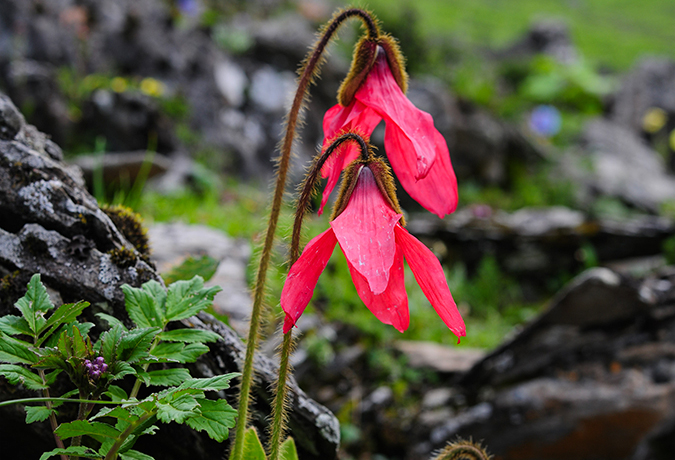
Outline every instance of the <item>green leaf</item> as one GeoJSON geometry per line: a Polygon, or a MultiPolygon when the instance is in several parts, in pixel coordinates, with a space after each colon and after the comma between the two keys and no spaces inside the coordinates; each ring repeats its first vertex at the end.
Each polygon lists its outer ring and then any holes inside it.
{"type": "MultiPolygon", "coordinates": [[[[69,398],[72,396],[79,395],[79,391],[78,389],[74,389],[70,391],[65,393],[60,396],[62,398],[69,398]]],[[[64,404],[66,402],[62,401],[53,401],[52,404],[52,408],[56,408],[64,404]]]]}
{"type": "Polygon", "coordinates": [[[85,308],[89,306],[88,302],[81,301],[76,303],[66,304],[61,305],[50,317],[40,330],[41,334],[44,330],[49,329],[38,341],[35,345],[39,346],[60,326],[65,323],[69,323],[75,321],[85,308]]]}
{"type": "Polygon", "coordinates": [[[212,304],[214,296],[223,289],[217,286],[209,288],[203,288],[203,279],[197,275],[192,280],[186,281],[178,281],[170,285],[168,289],[166,301],[166,318],[170,321],[174,321],[188,318],[195,315],[212,304]]]}
{"type": "Polygon", "coordinates": [[[155,460],[154,458],[150,456],[135,450],[129,450],[124,453],[120,453],[119,457],[120,457],[121,460],[155,460]]]}
{"type": "Polygon", "coordinates": [[[131,319],[137,326],[142,328],[157,327],[161,329],[165,326],[165,321],[163,312],[166,295],[163,287],[153,280],[144,284],[141,289],[135,288],[125,284],[122,288],[125,295],[125,307],[131,319]]]}
{"type": "Polygon", "coordinates": [[[44,313],[54,307],[43,284],[41,283],[39,274],[34,274],[29,282],[27,286],[27,291],[24,297],[20,298],[15,305],[21,312],[27,323],[33,337],[37,337],[38,333],[46,322],[44,318],[44,313]]]}
{"type": "Polygon", "coordinates": [[[197,431],[204,431],[214,440],[221,442],[228,438],[229,430],[235,426],[235,422],[237,411],[233,408],[223,399],[215,401],[203,398],[196,399],[200,406],[201,414],[188,418],[186,424],[197,431]]]}
{"type": "Polygon", "coordinates": [[[57,411],[52,408],[48,408],[45,406],[25,406],[26,416],[26,424],[43,421],[49,418],[50,414],[57,414],[57,411]]]}
{"type": "Polygon", "coordinates": [[[157,418],[166,423],[173,421],[178,423],[182,423],[189,418],[200,414],[199,404],[195,398],[189,394],[183,394],[174,398],[167,398],[157,401],[157,418]]]}
{"type": "Polygon", "coordinates": [[[152,355],[160,361],[158,362],[171,362],[188,363],[196,361],[197,358],[203,354],[209,351],[209,347],[201,343],[192,343],[186,344],[178,342],[166,343],[168,342],[161,342],[152,350],[152,355]]]}
{"type": "Polygon", "coordinates": [[[113,402],[120,402],[124,400],[129,400],[128,396],[125,390],[120,387],[116,385],[109,385],[108,390],[104,394],[108,396],[113,402]]]}
{"type": "Polygon", "coordinates": [[[30,344],[21,340],[15,339],[7,335],[3,332],[0,332],[0,362],[4,362],[12,364],[18,363],[31,364],[36,362],[38,358],[31,348],[30,344]]]}
{"type": "Polygon", "coordinates": [[[90,448],[82,446],[72,447],[73,446],[66,448],[58,448],[53,450],[49,452],[44,453],[40,458],[40,460],[46,460],[52,457],[63,455],[67,455],[71,457],[83,457],[92,459],[96,459],[105,458],[94,450],[90,448]]]}
{"type": "Polygon", "coordinates": [[[32,332],[26,320],[22,317],[11,315],[6,315],[0,319],[0,331],[6,334],[11,335],[18,335],[20,334],[32,336],[32,332]]]}
{"type": "Polygon", "coordinates": [[[138,377],[142,380],[145,385],[166,386],[177,386],[189,379],[190,379],[190,374],[189,370],[182,368],[175,368],[173,369],[169,369],[155,370],[147,372],[138,372],[138,377]]]}
{"type": "Polygon", "coordinates": [[[42,381],[42,380],[39,376],[20,366],[11,364],[2,364],[0,367],[0,374],[6,377],[11,384],[16,385],[20,384],[29,389],[36,390],[40,390],[48,388],[42,381]]]}
{"type": "Polygon", "coordinates": [[[293,438],[289,437],[281,444],[279,454],[281,460],[299,460],[297,451],[295,443],[293,438]]]}
{"type": "Polygon", "coordinates": [[[113,363],[117,358],[117,349],[125,332],[123,326],[119,325],[115,325],[115,326],[102,334],[99,340],[95,345],[94,348],[104,359],[106,363],[113,363]]]}
{"type": "Polygon", "coordinates": [[[183,342],[188,343],[203,342],[215,342],[222,337],[215,332],[197,329],[189,329],[178,329],[169,331],[165,331],[160,334],[160,339],[171,342],[183,342]]]}
{"type": "Polygon", "coordinates": [[[230,387],[230,380],[241,375],[238,373],[230,373],[226,374],[207,378],[189,379],[182,384],[178,389],[196,389],[206,391],[219,391],[227,389],[230,387]]]}
{"type": "Polygon", "coordinates": [[[150,356],[149,349],[157,334],[162,330],[158,328],[150,327],[148,328],[142,328],[134,329],[124,334],[118,346],[117,354],[117,358],[125,361],[129,363],[134,363],[150,356]]]}
{"type": "Polygon", "coordinates": [[[103,443],[104,438],[118,438],[121,433],[113,427],[105,423],[97,422],[92,422],[85,420],[76,420],[69,423],[62,423],[54,432],[62,439],[85,435],[89,436],[103,443]]]}
{"type": "Polygon", "coordinates": [[[86,342],[83,336],[80,331],[78,327],[72,327],[72,337],[71,335],[72,343],[72,356],[83,359],[91,354],[86,342]]]}
{"type": "Polygon", "coordinates": [[[101,319],[105,320],[111,328],[113,328],[117,326],[120,326],[123,330],[127,330],[126,329],[123,323],[118,319],[113,316],[103,313],[96,313],[96,316],[101,319]]]}
{"type": "Polygon", "coordinates": [[[110,365],[108,371],[110,375],[110,381],[118,380],[128,375],[136,375],[136,371],[133,366],[123,361],[117,361],[110,365]]]}
{"type": "Polygon", "coordinates": [[[243,456],[246,460],[267,460],[264,449],[256,431],[254,428],[248,428],[245,433],[244,439],[243,456]]]}

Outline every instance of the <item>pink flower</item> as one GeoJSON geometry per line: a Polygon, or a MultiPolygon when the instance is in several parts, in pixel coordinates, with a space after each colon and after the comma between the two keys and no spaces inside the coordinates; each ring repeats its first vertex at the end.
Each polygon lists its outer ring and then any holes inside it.
{"type": "Polygon", "coordinates": [[[380,321],[393,326],[402,333],[409,325],[408,302],[404,284],[404,259],[406,260],[422,290],[446,325],[459,337],[465,336],[465,326],[450,292],[440,263],[430,250],[405,230],[400,223],[402,214],[396,212],[391,201],[380,189],[373,171],[367,166],[359,166],[356,183],[343,211],[330,222],[330,228],[310,241],[299,258],[292,266],[282,291],[281,306],[286,315],[284,333],[288,332],[295,324],[310,301],[318,279],[328,262],[337,243],[345,254],[353,282],[362,301],[380,321]]]}
{"type": "MultiPolygon", "coordinates": [[[[323,120],[324,138],[324,149],[339,134],[350,130],[369,137],[381,120],[385,119],[385,149],[391,165],[397,177],[408,194],[426,209],[442,218],[457,208],[457,184],[446,141],[434,126],[431,115],[418,109],[406,98],[392,74],[384,52],[381,48],[373,66],[347,107],[338,104],[327,111],[323,120]]],[[[358,156],[358,150],[352,145],[347,145],[324,166],[321,177],[329,178],[322,197],[321,210],[325,204],[331,192],[337,183],[342,169],[358,156]]]]}

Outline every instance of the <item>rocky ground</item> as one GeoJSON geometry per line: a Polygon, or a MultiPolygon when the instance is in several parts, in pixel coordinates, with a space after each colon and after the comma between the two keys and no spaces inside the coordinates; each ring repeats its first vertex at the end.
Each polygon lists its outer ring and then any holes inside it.
{"type": "MultiPolygon", "coordinates": [[[[296,378],[305,392],[296,387],[294,434],[311,433],[301,444],[305,458],[334,458],[338,440],[335,413],[343,420],[342,452],[358,458],[427,459],[431,452],[459,436],[482,440],[499,459],[597,459],[668,460],[675,449],[675,271],[663,254],[663,244],[675,235],[675,222],[659,214],[675,200],[672,154],[662,135],[675,127],[675,62],[647,58],[622,78],[618,89],[607,97],[602,115],[586,122],[578,139],[562,153],[522,129],[451,93],[435,78],[412,79],[408,96],[417,106],[431,113],[449,144],[458,179],[507,188],[513,184],[514,165],[551,166],[552,181],[561,178],[573,183],[577,207],[525,208],[510,213],[483,205],[468,206],[442,221],[420,217],[406,198],[410,231],[438,251],[447,265],[462,260],[471,273],[487,253],[535,299],[543,294],[545,281],[568,273],[581,273],[553,297],[545,311],[496,349],[487,352],[406,341],[383,345],[382,354],[393,358],[386,372],[398,372],[408,380],[405,388],[382,384],[383,363],[375,363],[359,329],[309,316],[299,329],[330,343],[335,355],[320,364],[302,343],[295,355],[296,378]],[[595,211],[598,198],[616,200],[631,211],[630,216],[609,218],[595,211]],[[656,106],[665,113],[664,129],[655,133],[645,129],[644,114],[656,106]],[[584,251],[589,245],[595,250],[592,270],[584,251]]],[[[63,163],[62,147],[86,144],[97,137],[106,137],[103,172],[106,183],[137,176],[151,146],[155,151],[149,172],[165,191],[194,181],[193,152],[209,149],[226,153],[212,157],[213,170],[243,177],[268,176],[298,62],[314,39],[312,19],[297,13],[271,17],[265,12],[282,1],[250,2],[246,10],[238,3],[218,27],[199,24],[172,2],[144,0],[109,2],[54,0],[31,1],[9,0],[0,3],[0,89],[0,148],[0,313],[5,314],[31,274],[37,271],[62,302],[84,299],[106,305],[122,317],[120,284],[154,279],[189,255],[208,255],[219,263],[211,282],[225,288],[216,298],[215,309],[228,317],[231,329],[207,316],[193,320],[193,326],[215,329],[224,338],[198,368],[205,375],[237,369],[242,346],[234,331],[244,335],[249,305],[245,272],[251,253],[249,245],[209,228],[175,223],[150,227],[152,258],[140,252],[100,209],[88,191],[100,153],[63,163]],[[139,89],[143,77],[161,82],[161,93],[115,90],[111,74],[131,76],[123,83],[139,89]],[[74,95],[71,80],[81,86],[89,74],[102,75],[104,83],[74,95]],[[112,262],[110,252],[124,247],[135,255],[124,267],[112,262]]],[[[545,53],[564,63],[579,59],[564,26],[543,22],[511,48],[492,53],[491,60],[509,59],[545,53]]],[[[321,138],[320,115],[334,103],[334,93],[348,65],[333,55],[314,91],[298,152],[300,159],[309,159],[321,138]]],[[[191,458],[220,458],[224,448],[188,433],[162,429],[150,449],[175,439],[191,447],[191,458]]],[[[2,447],[22,439],[41,439],[50,446],[48,432],[16,432],[23,415],[5,410],[2,447]]],[[[263,421],[274,362],[262,357],[258,421],[263,421]]],[[[186,458],[187,453],[172,449],[159,458],[186,458]]],[[[0,395],[9,388],[0,380],[0,395]]],[[[381,131],[372,138],[381,145],[381,131]]]]}

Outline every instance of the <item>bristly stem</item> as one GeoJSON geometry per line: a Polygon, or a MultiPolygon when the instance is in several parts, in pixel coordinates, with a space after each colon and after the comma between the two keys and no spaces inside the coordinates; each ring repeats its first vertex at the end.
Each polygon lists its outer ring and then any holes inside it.
{"type": "MultiPolygon", "coordinates": [[[[362,157],[366,157],[369,153],[368,145],[359,134],[348,132],[338,137],[315,161],[309,171],[302,186],[296,209],[295,219],[293,228],[290,254],[289,267],[295,263],[299,256],[300,237],[303,219],[319,178],[321,169],[330,156],[339,146],[348,141],[358,142],[362,157]]],[[[286,384],[287,378],[291,371],[289,360],[293,348],[292,329],[284,335],[280,356],[279,374],[277,380],[275,397],[272,406],[273,416],[270,440],[268,445],[269,455],[269,460],[279,460],[280,448],[287,421],[287,401],[288,389],[286,384]]]]}
{"type": "MultiPolygon", "coordinates": [[[[55,432],[58,427],[58,423],[55,416],[53,412],[50,411],[49,418],[50,424],[55,442],[58,448],[64,449],[65,447],[62,440],[60,438],[55,432]]],[[[50,396],[49,389],[47,388],[43,390],[43,395],[45,399],[45,404],[48,409],[52,409],[52,402],[50,396]]],[[[45,373],[43,369],[38,369],[38,373],[43,383],[46,383],[45,373]]],[[[60,455],[61,460],[69,460],[68,456],[64,454],[60,455]]]]}
{"type": "Polygon", "coordinates": [[[243,460],[244,435],[247,424],[249,403],[253,378],[253,369],[254,353],[257,348],[267,273],[283,198],[293,142],[310,85],[318,73],[323,53],[330,40],[341,24],[350,17],[358,17],[365,23],[369,37],[376,37],[378,33],[377,25],[368,13],[359,9],[348,9],[336,15],[324,29],[321,37],[310,52],[302,67],[295,96],[287,118],[285,134],[281,144],[277,172],[277,178],[268,225],[254,287],[253,303],[245,359],[242,371],[237,422],[230,460],[243,460]]]}

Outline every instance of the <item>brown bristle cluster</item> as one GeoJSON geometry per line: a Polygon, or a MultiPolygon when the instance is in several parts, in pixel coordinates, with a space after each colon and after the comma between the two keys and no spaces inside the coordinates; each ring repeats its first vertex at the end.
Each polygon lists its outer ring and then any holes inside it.
{"type": "Polygon", "coordinates": [[[478,443],[476,443],[471,440],[461,440],[461,439],[449,444],[435,456],[432,460],[491,460],[492,456],[478,443]]]}
{"type": "Polygon", "coordinates": [[[131,249],[124,247],[118,248],[108,251],[107,254],[111,256],[111,261],[117,266],[121,268],[126,268],[136,265],[137,259],[136,252],[131,249]]]}
{"type": "Polygon", "coordinates": [[[144,258],[148,258],[150,254],[149,240],[147,235],[147,231],[143,224],[141,217],[131,209],[127,207],[119,205],[113,206],[104,206],[101,208],[125,237],[136,249],[144,258]]]}
{"type": "Polygon", "coordinates": [[[379,45],[383,48],[391,71],[393,76],[403,93],[407,93],[408,80],[408,76],[405,70],[405,59],[395,38],[388,34],[384,34],[379,36],[379,45]]]}
{"type": "MultiPolygon", "coordinates": [[[[362,167],[368,167],[373,173],[378,188],[389,204],[398,214],[402,213],[395,191],[395,185],[389,166],[381,159],[372,155],[365,159],[356,159],[345,169],[341,187],[331,217],[332,221],[344,211],[354,190],[362,167]]],[[[401,216],[400,225],[405,226],[405,220],[401,216]]]]}

